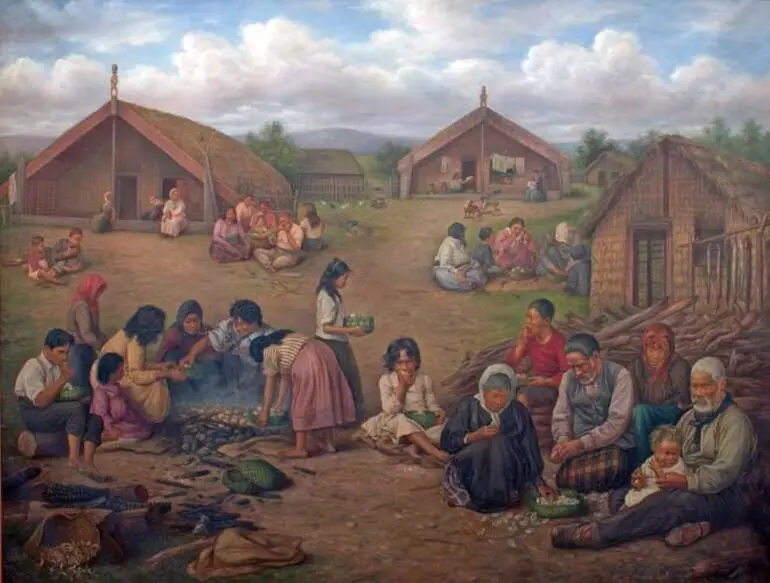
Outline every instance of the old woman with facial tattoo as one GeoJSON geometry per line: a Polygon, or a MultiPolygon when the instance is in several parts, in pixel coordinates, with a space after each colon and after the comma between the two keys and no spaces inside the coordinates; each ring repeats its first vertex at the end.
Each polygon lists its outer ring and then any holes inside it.
{"type": "Polygon", "coordinates": [[[516,400],[517,379],[515,371],[506,365],[499,364],[488,367],[479,381],[479,391],[475,397],[468,397],[461,402],[456,413],[447,422],[441,436],[441,449],[452,454],[445,468],[443,483],[444,494],[450,506],[466,508],[477,512],[490,513],[501,512],[521,500],[527,489],[536,489],[540,496],[551,498],[556,494],[542,479],[543,464],[533,423],[526,407],[516,400]]]}

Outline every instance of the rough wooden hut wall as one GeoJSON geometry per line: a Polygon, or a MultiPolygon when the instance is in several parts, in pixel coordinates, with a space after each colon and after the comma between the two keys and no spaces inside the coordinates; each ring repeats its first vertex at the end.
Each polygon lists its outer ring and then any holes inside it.
{"type": "Polygon", "coordinates": [[[350,176],[319,174],[307,174],[302,176],[299,195],[302,200],[321,200],[339,202],[350,200],[359,200],[368,196],[367,182],[363,176],[350,176]]]}
{"type": "MultiPolygon", "coordinates": [[[[29,181],[30,185],[54,183],[55,187],[54,204],[51,209],[42,202],[27,211],[33,214],[44,214],[88,218],[97,212],[103,201],[103,193],[111,188],[111,119],[85,136],[29,181]]],[[[149,207],[148,199],[151,194],[161,194],[163,179],[182,179],[188,181],[186,201],[188,206],[188,215],[191,220],[203,220],[203,186],[192,176],[122,120],[118,120],[117,131],[117,173],[136,176],[138,192],[140,213],[149,207]]],[[[37,187],[29,186],[33,191],[29,198],[33,201],[42,197],[37,187]]]]}
{"type": "Polygon", "coordinates": [[[446,146],[433,153],[414,166],[411,187],[413,193],[427,193],[432,182],[438,190],[441,183],[450,181],[455,172],[461,173],[463,159],[476,159],[476,170],[474,175],[478,178],[480,168],[487,168],[486,192],[501,188],[501,185],[489,184],[488,175],[488,167],[493,153],[514,157],[525,157],[525,174],[516,178],[514,187],[522,191],[535,169],[545,168],[546,189],[558,190],[560,186],[555,164],[510,138],[488,124],[484,129],[485,135],[485,154],[486,164],[479,164],[481,137],[481,127],[477,126],[466,133],[456,138],[446,146]],[[441,172],[441,159],[446,156],[450,159],[446,174],[441,172]]]}

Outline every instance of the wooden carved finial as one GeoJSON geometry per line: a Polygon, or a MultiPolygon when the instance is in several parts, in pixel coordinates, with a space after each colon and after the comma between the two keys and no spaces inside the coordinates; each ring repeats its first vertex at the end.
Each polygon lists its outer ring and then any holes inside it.
{"type": "Polygon", "coordinates": [[[110,95],[112,100],[117,100],[118,96],[118,82],[119,84],[118,75],[118,68],[117,64],[113,64],[112,67],[111,88],[110,95]]]}
{"type": "Polygon", "coordinates": [[[482,86],[482,87],[480,95],[480,107],[487,107],[487,93],[486,86],[482,86]]]}

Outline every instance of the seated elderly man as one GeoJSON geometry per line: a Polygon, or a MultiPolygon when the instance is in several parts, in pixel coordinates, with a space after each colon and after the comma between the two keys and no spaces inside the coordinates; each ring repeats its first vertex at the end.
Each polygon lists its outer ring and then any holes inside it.
{"type": "Polygon", "coordinates": [[[686,469],[684,474],[669,474],[655,481],[662,490],[651,495],[640,503],[611,517],[594,522],[555,527],[551,532],[553,546],[559,548],[603,548],[650,536],[664,536],[669,546],[687,546],[706,536],[713,531],[738,525],[745,520],[751,497],[745,495],[756,473],[750,470],[757,468],[757,438],[748,416],[735,405],[727,392],[725,367],[719,359],[708,357],[697,361],[692,369],[690,387],[693,407],[683,415],[677,425],[683,436],[682,455],[686,469]]]}
{"type": "Polygon", "coordinates": [[[567,342],[565,349],[567,363],[571,368],[562,377],[552,418],[552,431],[555,444],[551,454],[552,461],[561,464],[556,477],[556,487],[583,492],[603,492],[626,485],[630,475],[635,438],[630,426],[635,401],[632,381],[629,371],[617,364],[601,358],[599,342],[591,335],[579,332],[567,342]]]}

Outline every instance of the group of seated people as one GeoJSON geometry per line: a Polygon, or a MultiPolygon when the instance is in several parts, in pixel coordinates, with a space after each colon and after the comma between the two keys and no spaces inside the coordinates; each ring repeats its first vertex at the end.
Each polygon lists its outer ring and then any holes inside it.
{"type": "Polygon", "coordinates": [[[49,283],[55,285],[66,285],[62,277],[80,272],[85,269],[85,262],[83,258],[82,242],[84,237],[83,231],[78,228],[74,228],[69,231],[67,238],[60,239],[51,247],[46,246],[44,237],[37,235],[32,235],[30,245],[26,253],[25,262],[21,265],[31,279],[37,283],[49,283]]]}
{"type": "Polygon", "coordinates": [[[497,233],[490,227],[483,227],[478,234],[479,241],[471,254],[468,250],[466,239],[466,227],[461,222],[452,224],[434,259],[433,271],[434,277],[439,286],[448,291],[470,291],[483,288],[491,278],[506,273],[519,280],[545,276],[564,284],[565,293],[582,296],[590,296],[591,270],[590,250],[583,244],[575,244],[567,222],[557,226],[554,237],[549,237],[544,250],[540,253],[532,235],[528,232],[524,219],[516,217],[510,221],[508,226],[497,233]]]}
{"type": "Polygon", "coordinates": [[[277,213],[273,211],[269,202],[263,201],[256,205],[253,197],[247,196],[234,208],[228,208],[215,225],[209,253],[213,260],[220,263],[248,260],[253,257],[267,270],[272,271],[293,267],[299,264],[308,252],[322,251],[326,247],[323,238],[325,227],[313,203],[305,203],[299,208],[298,224],[294,221],[289,213],[277,213]]]}
{"type": "MultiPolygon", "coordinates": [[[[184,233],[189,224],[186,214],[186,205],[176,188],[169,190],[167,201],[153,194],[149,198],[149,208],[142,213],[141,218],[148,221],[159,222],[159,232],[163,237],[175,238],[184,233]]],[[[91,227],[95,233],[104,233],[112,231],[116,227],[117,213],[112,192],[108,190],[103,194],[103,201],[99,213],[92,218],[91,227]]]]}
{"type": "Polygon", "coordinates": [[[676,353],[674,332],[662,322],[651,325],[644,333],[642,351],[628,369],[601,356],[599,342],[591,334],[579,333],[567,340],[553,327],[554,307],[549,300],[538,300],[529,305],[526,324],[505,361],[488,367],[479,380],[477,394],[461,401],[454,415],[448,416],[438,403],[429,377],[420,371],[420,351],[414,339],[401,338],[390,344],[384,358],[386,370],[379,383],[382,411],[364,423],[358,437],[370,445],[403,444],[412,454],[425,453],[444,465],[443,492],[448,505],[486,513],[503,511],[519,503],[530,490],[539,498],[552,499],[558,494],[542,479],[544,465],[530,411],[536,400],[554,401],[551,428],[555,444],[550,453],[551,461],[559,465],[554,482],[557,489],[580,492],[610,492],[611,517],[557,526],[551,531],[552,543],[557,548],[601,548],[649,536],[663,536],[670,546],[687,546],[714,531],[740,524],[746,517],[758,477],[757,438],[748,416],[735,405],[727,391],[725,366],[718,358],[704,357],[691,366],[676,353]]]}

